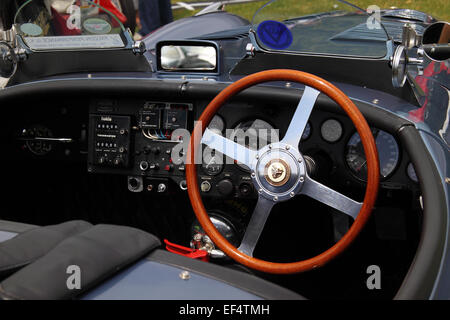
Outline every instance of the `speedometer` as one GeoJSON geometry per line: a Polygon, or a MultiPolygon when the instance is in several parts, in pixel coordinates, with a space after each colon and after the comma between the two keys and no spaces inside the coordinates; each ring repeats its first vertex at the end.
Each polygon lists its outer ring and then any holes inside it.
{"type": "MultiPolygon", "coordinates": [[[[372,127],[372,133],[376,142],[379,157],[381,178],[387,178],[397,167],[399,160],[399,147],[394,137],[390,134],[384,131],[372,127]]],[[[346,147],[346,157],[345,155],[346,162],[353,174],[358,178],[364,181],[367,181],[367,162],[362,144],[361,139],[358,133],[355,133],[349,140],[346,147]]]]}
{"type": "MultiPolygon", "coordinates": [[[[279,139],[279,135],[278,130],[275,130],[274,127],[267,122],[263,120],[259,119],[253,120],[239,123],[233,130],[229,139],[247,147],[252,150],[257,150],[266,145],[270,143],[277,142],[279,139]]],[[[248,167],[236,161],[236,163],[239,167],[245,171],[250,171],[248,167]]]]}

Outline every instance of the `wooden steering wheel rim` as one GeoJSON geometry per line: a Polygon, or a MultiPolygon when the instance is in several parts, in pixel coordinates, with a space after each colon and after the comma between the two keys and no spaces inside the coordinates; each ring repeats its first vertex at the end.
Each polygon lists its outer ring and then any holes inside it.
{"type": "Polygon", "coordinates": [[[191,136],[187,155],[186,168],[186,175],[188,195],[197,219],[207,234],[212,240],[223,252],[236,261],[246,266],[266,273],[285,274],[304,272],[324,265],[344,251],[358,235],[369,218],[376,199],[379,183],[379,165],[377,149],[372,133],[364,117],[354,104],[343,92],[327,81],[314,75],[299,71],[283,69],[274,69],[249,75],[231,84],[218,94],[209,104],[200,116],[191,136]],[[249,256],[241,252],[227,241],[217,230],[211,222],[202,201],[198,186],[196,167],[194,160],[204,131],[219,108],[233,96],[249,87],[268,81],[288,81],[301,83],[321,91],[337,103],[346,113],[352,121],[360,135],[367,161],[368,174],[366,191],[361,209],[357,217],[348,231],[337,243],[319,255],[303,261],[286,263],[278,263],[266,261],[249,256]]]}

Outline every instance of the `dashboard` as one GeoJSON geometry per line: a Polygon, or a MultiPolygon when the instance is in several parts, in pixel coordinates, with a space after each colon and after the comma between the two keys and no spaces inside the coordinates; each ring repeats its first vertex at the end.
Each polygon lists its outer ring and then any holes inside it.
{"type": "MultiPolygon", "coordinates": [[[[89,173],[122,175],[126,177],[128,191],[168,194],[170,188],[186,190],[185,170],[184,161],[187,151],[187,142],[195,121],[210,101],[112,98],[83,100],[85,108],[66,108],[67,116],[55,105],[54,112],[58,115],[53,117],[46,116],[41,123],[38,119],[28,120],[29,125],[16,130],[16,140],[21,151],[34,158],[45,159],[62,158],[85,162],[89,173]]],[[[309,173],[315,179],[339,190],[364,190],[367,171],[364,153],[359,136],[350,120],[346,115],[325,110],[319,106],[315,107],[300,142],[300,150],[305,156],[309,173]]],[[[209,128],[253,149],[283,137],[296,106],[278,105],[274,103],[257,104],[248,102],[234,101],[223,107],[209,124],[209,128]],[[245,140],[238,141],[238,132],[244,133],[245,140]]],[[[211,157],[206,157],[197,170],[200,190],[205,197],[255,199],[257,195],[251,182],[250,172],[244,165],[227,161],[222,155],[210,150],[211,157]]],[[[407,189],[418,190],[418,180],[408,155],[392,133],[371,126],[379,153],[381,186],[385,190],[407,189]]]]}

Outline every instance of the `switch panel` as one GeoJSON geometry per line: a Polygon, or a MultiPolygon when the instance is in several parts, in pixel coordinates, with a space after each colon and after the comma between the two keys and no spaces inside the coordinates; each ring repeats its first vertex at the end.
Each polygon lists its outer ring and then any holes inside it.
{"type": "Polygon", "coordinates": [[[163,102],[156,100],[133,99],[110,101],[111,109],[105,110],[103,101],[101,105],[96,101],[92,101],[90,106],[89,125],[88,170],[93,173],[114,174],[120,174],[133,178],[129,180],[129,187],[132,191],[144,189],[146,179],[170,179],[178,185],[185,178],[185,165],[177,160],[187,151],[180,152],[182,141],[171,136],[175,129],[184,129],[191,130],[190,122],[192,118],[193,104],[182,102],[163,102]],[[144,183],[139,186],[136,177],[143,179],[144,183]]]}
{"type": "Polygon", "coordinates": [[[121,116],[99,115],[91,114],[89,119],[90,123],[90,128],[93,128],[90,133],[89,154],[89,164],[92,166],[125,168],[129,166],[130,134],[130,117],[126,116],[121,116]]]}
{"type": "Polygon", "coordinates": [[[170,104],[170,108],[165,110],[164,123],[163,128],[169,130],[173,130],[181,128],[187,128],[187,118],[189,108],[189,104],[170,104]]]}

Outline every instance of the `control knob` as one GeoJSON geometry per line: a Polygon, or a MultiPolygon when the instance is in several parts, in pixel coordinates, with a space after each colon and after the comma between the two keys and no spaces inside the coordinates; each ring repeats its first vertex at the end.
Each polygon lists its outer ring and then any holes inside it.
{"type": "Polygon", "coordinates": [[[228,196],[232,194],[234,189],[234,187],[232,181],[229,179],[224,179],[220,181],[219,181],[216,187],[219,193],[225,196],[228,196]]]}

